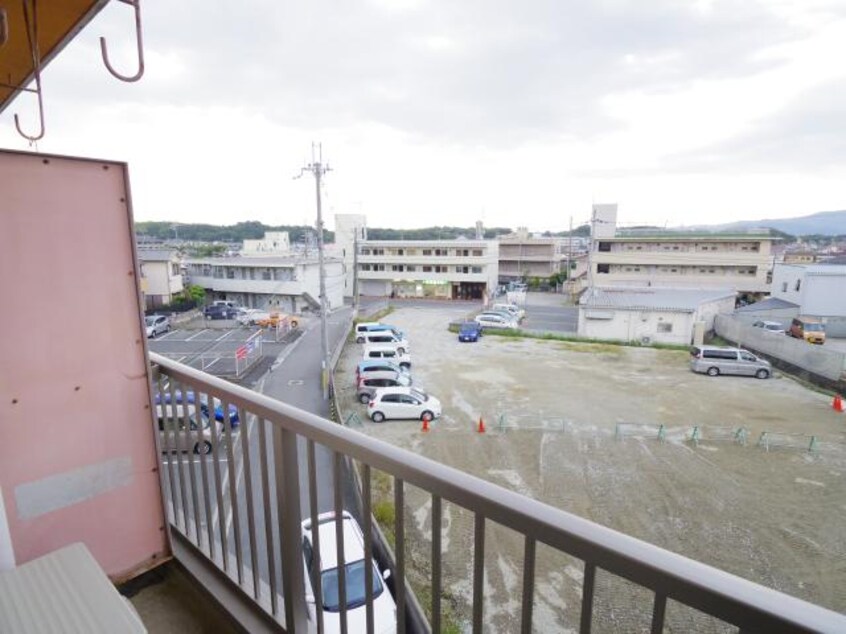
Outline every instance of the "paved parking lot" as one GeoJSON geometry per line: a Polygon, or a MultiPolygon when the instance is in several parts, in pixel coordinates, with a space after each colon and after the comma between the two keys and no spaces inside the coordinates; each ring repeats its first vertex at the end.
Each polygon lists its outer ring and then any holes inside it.
{"type": "MultiPolygon", "coordinates": [[[[205,320],[199,318],[156,338],[147,340],[150,350],[184,364],[221,376],[236,376],[236,355],[242,354],[248,341],[258,333],[261,341],[261,356],[265,365],[275,359],[283,349],[298,337],[306,323],[278,340],[274,330],[242,326],[233,320],[205,320]]],[[[255,365],[262,364],[261,359],[255,365]]]]}
{"type": "MultiPolygon", "coordinates": [[[[842,538],[846,517],[846,416],[833,412],[830,398],[781,375],[768,380],[739,377],[708,377],[690,372],[687,352],[485,336],[478,344],[459,344],[446,325],[462,313],[461,307],[400,308],[386,320],[407,332],[411,343],[414,382],[442,400],[445,415],[424,434],[419,421],[368,422],[365,408],[355,401],[353,370],[361,351],[357,344],[348,344],[337,375],[344,410],[361,414],[365,432],[555,506],[725,570],[840,611],[846,610],[846,544],[842,538]],[[749,444],[734,443],[733,431],[745,427],[749,444]],[[695,425],[704,437],[698,447],[688,440],[695,425]],[[764,431],[769,435],[768,449],[756,446],[764,431]],[[476,432],[479,416],[485,417],[487,433],[476,432]],[[664,425],[664,442],[658,440],[659,425],[664,425]],[[813,435],[816,450],[807,451],[813,435]]],[[[519,630],[519,610],[512,607],[522,565],[522,540],[491,523],[486,549],[486,630],[505,632],[519,630]]],[[[547,551],[539,552],[536,582],[536,626],[539,631],[577,631],[582,563],[547,551]]],[[[472,601],[465,579],[472,566],[473,518],[455,506],[444,504],[444,595],[463,623],[469,619],[472,601]]],[[[650,625],[632,607],[651,600],[629,585],[606,574],[597,576],[596,628],[600,631],[648,631],[650,625]]],[[[410,557],[427,562],[430,547],[430,496],[409,490],[406,508],[410,557]]],[[[671,631],[724,631],[710,621],[678,607],[667,612],[671,631]]]]}

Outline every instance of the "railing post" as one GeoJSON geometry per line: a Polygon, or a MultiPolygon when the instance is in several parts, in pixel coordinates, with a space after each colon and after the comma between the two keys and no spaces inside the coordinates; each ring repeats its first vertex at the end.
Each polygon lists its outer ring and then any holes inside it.
{"type": "Polygon", "coordinates": [[[282,565],[282,580],[285,609],[285,627],[287,632],[294,634],[306,632],[307,618],[304,590],[303,563],[301,537],[301,513],[299,489],[299,473],[297,439],[296,434],[283,428],[278,424],[273,424],[274,467],[278,517],[280,525],[280,546],[282,565]]]}

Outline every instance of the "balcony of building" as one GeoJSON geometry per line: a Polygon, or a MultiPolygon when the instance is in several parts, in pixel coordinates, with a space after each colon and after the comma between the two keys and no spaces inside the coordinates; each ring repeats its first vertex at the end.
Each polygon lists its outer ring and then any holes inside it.
{"type": "MultiPolygon", "coordinates": [[[[85,632],[238,630],[252,632],[376,631],[374,597],[378,587],[392,596],[397,631],[443,631],[444,547],[442,531],[446,504],[473,516],[473,564],[462,580],[472,601],[472,614],[462,628],[480,633],[486,629],[486,574],[497,533],[505,529],[522,541],[521,578],[513,583],[511,603],[496,607],[514,616],[515,630],[530,634],[535,622],[535,571],[541,557],[566,556],[577,562],[582,591],[578,605],[559,605],[558,619],[573,631],[591,632],[605,599],[601,577],[613,576],[640,589],[631,607],[656,632],[672,628],[679,609],[684,611],[683,623],[761,632],[846,632],[844,616],[699,563],[362,434],[323,417],[147,352],[127,164],[116,162],[0,150],[4,208],[0,218],[0,270],[20,272],[6,280],[4,300],[25,310],[0,311],[0,433],[0,567],[0,632],[55,631],[85,632]],[[350,510],[363,528],[363,584],[346,579],[345,540],[335,535],[336,571],[337,609],[324,611],[323,585],[306,586],[302,522],[333,511],[337,528],[342,510],[350,510]],[[409,558],[413,516],[405,501],[411,487],[430,496],[429,558],[409,558]],[[377,472],[390,483],[396,514],[382,528],[374,521],[372,494],[377,472]],[[20,584],[20,575],[68,548],[79,555],[59,565],[69,574],[36,574],[44,585],[20,584]],[[191,392],[198,402],[219,400],[223,421],[206,420],[177,396],[191,392]],[[419,568],[426,570],[427,586],[411,588],[406,572],[419,568]],[[133,600],[141,620],[122,602],[112,584],[120,585],[133,600]],[[96,617],[105,608],[121,625],[96,617]],[[76,262],[74,269],[56,270],[56,262],[76,262]],[[151,583],[158,570],[165,579],[151,583]]],[[[42,33],[57,35],[41,49],[48,58],[104,3],[70,4],[42,15],[42,33]]],[[[26,41],[19,19],[13,20],[11,44],[26,41]]],[[[5,80],[23,86],[32,68],[5,80]]],[[[319,562],[324,551],[316,539],[311,560],[319,562]]]]}

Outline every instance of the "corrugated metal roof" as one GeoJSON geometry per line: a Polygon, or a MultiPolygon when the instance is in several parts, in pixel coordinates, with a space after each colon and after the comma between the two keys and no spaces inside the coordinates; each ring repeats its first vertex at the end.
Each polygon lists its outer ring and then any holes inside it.
{"type": "Polygon", "coordinates": [[[134,611],[129,607],[84,545],[76,543],[31,561],[10,571],[0,572],[0,631],[19,634],[54,632],[88,634],[143,633],[147,631],[134,611]]]}
{"type": "Polygon", "coordinates": [[[652,310],[678,312],[694,312],[701,304],[736,297],[736,292],[729,289],[689,289],[650,287],[644,287],[638,288],[629,287],[625,288],[589,288],[581,297],[579,304],[586,308],[611,308],[627,310],[652,310]]]}
{"type": "Polygon", "coordinates": [[[740,313],[747,313],[763,311],[777,310],[799,308],[797,304],[778,298],[771,297],[761,301],[738,308],[735,312],[740,313]]]}

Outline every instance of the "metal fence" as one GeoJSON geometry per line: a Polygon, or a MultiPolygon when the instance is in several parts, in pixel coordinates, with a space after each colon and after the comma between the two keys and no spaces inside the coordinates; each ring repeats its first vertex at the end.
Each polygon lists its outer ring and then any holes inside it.
{"type": "MultiPolygon", "coordinates": [[[[337,531],[343,507],[340,487],[345,459],[357,460],[362,476],[367,632],[373,632],[371,472],[377,469],[392,478],[396,512],[394,525],[397,581],[404,581],[411,561],[406,557],[405,494],[410,485],[431,495],[431,607],[433,632],[441,631],[443,503],[448,502],[468,511],[474,518],[472,589],[472,632],[484,631],[486,538],[495,523],[515,531],[523,539],[522,585],[518,601],[522,633],[532,632],[537,544],[543,544],[583,561],[583,588],[579,620],[581,632],[590,632],[594,611],[597,572],[610,573],[644,588],[652,597],[639,607],[651,617],[651,632],[662,632],[668,601],[675,601],[747,631],[786,632],[805,631],[846,632],[846,616],[772,590],[670,552],[329,421],[151,353],[158,392],[177,389],[221,400],[225,421],[222,429],[210,428],[214,450],[205,455],[184,451],[206,433],[200,428],[190,430],[190,438],[176,431],[175,419],[161,433],[161,476],[170,526],[195,546],[197,551],[226,574],[230,584],[251,597],[257,610],[263,610],[288,632],[306,632],[308,627],[304,582],[301,536],[303,514],[316,523],[318,480],[333,482],[337,531]],[[230,404],[236,408],[242,426],[237,434],[230,427],[230,404]],[[317,468],[317,449],[328,452],[330,459],[317,468]]],[[[397,631],[405,632],[407,598],[404,583],[396,582],[397,631]]],[[[346,600],[341,596],[339,617],[344,632],[347,618],[346,600]]],[[[343,548],[339,548],[339,573],[344,570],[343,548]]],[[[176,418],[187,415],[176,406],[176,418]]]]}
{"type": "Polygon", "coordinates": [[[734,317],[726,315],[717,315],[715,322],[715,331],[720,337],[736,343],[740,346],[749,348],[761,354],[771,357],[833,381],[839,381],[846,370],[846,354],[815,346],[795,338],[768,332],[761,328],[756,328],[734,317]]]}

